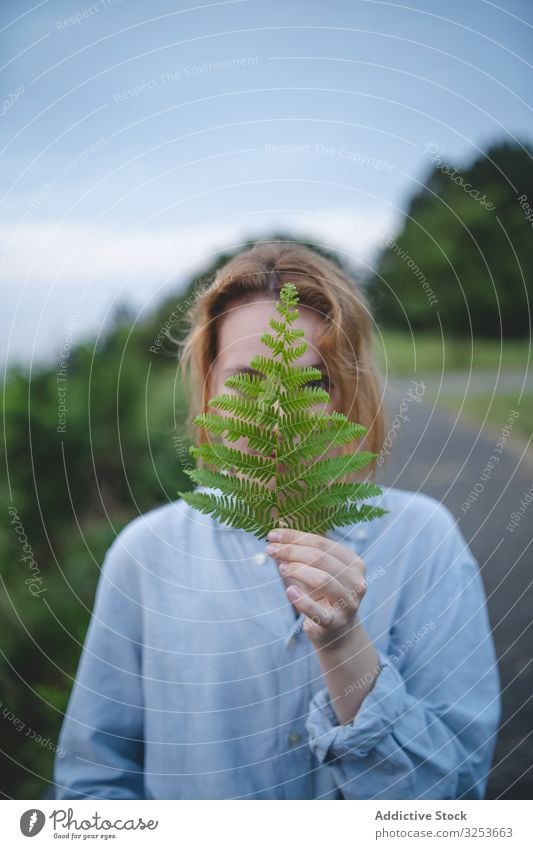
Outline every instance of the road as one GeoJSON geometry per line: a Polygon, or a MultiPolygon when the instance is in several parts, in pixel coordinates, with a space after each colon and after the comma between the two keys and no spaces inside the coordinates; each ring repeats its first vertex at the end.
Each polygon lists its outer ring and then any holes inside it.
{"type": "Polygon", "coordinates": [[[532,542],[533,500],[525,505],[517,525],[511,530],[505,529],[511,520],[511,514],[521,510],[520,503],[529,490],[533,493],[533,464],[530,444],[528,454],[524,449],[525,439],[513,442],[511,409],[511,430],[506,442],[497,446],[506,422],[502,420],[501,427],[480,430],[435,407],[425,392],[421,401],[413,401],[412,383],[408,378],[387,387],[386,404],[392,436],[390,454],[379,475],[378,482],[410,490],[420,490],[438,499],[452,511],[481,568],[500,667],[503,695],[503,719],[486,798],[531,799],[533,792],[533,650],[532,618],[533,604],[532,576],[533,549],[532,542]],[[487,471],[487,463],[493,455],[501,460],[487,471]],[[394,418],[401,412],[408,421],[396,419],[397,428],[393,428],[394,418]],[[462,507],[470,496],[470,507],[466,510],[462,507]]]}

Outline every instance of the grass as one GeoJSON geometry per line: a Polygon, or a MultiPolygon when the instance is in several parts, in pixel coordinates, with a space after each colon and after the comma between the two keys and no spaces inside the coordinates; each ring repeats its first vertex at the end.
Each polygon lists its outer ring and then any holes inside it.
{"type": "Polygon", "coordinates": [[[433,334],[419,333],[413,336],[388,329],[374,335],[374,350],[377,361],[383,373],[387,372],[393,378],[416,373],[423,374],[457,371],[510,369],[517,368],[524,370],[527,366],[529,351],[529,340],[503,340],[439,338],[433,334]]]}
{"type": "Polygon", "coordinates": [[[491,393],[483,393],[464,396],[440,393],[437,400],[438,406],[457,414],[462,405],[462,415],[479,426],[487,416],[486,423],[498,430],[505,427],[512,410],[518,411],[519,415],[514,421],[512,430],[513,434],[529,439],[533,431],[533,394],[524,393],[518,406],[517,401],[517,393],[505,393],[497,394],[491,399],[491,393]]]}
{"type": "MultiPolygon", "coordinates": [[[[471,372],[493,372],[509,370],[516,370],[524,374],[528,368],[528,361],[530,357],[528,340],[503,340],[440,338],[432,334],[418,333],[412,337],[404,333],[387,329],[374,336],[374,352],[382,373],[391,379],[406,377],[460,373],[465,375],[471,372]]],[[[456,415],[462,406],[461,416],[465,422],[469,422],[479,427],[486,417],[485,425],[497,432],[505,427],[512,410],[519,410],[519,416],[513,421],[512,436],[517,443],[530,439],[533,432],[533,393],[524,393],[519,406],[517,402],[518,392],[498,391],[492,399],[485,386],[476,392],[474,383],[466,395],[443,388],[434,399],[439,407],[456,415]]],[[[429,395],[434,394],[428,385],[429,395]]]]}

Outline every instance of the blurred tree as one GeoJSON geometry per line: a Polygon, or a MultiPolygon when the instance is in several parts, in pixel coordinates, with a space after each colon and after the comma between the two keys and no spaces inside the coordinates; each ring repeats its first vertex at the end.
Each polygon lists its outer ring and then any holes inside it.
{"type": "Polygon", "coordinates": [[[447,335],[488,337],[525,337],[530,331],[530,305],[533,294],[533,231],[519,198],[525,195],[533,207],[533,148],[526,144],[495,144],[465,170],[456,169],[445,162],[435,149],[428,151],[434,162],[426,183],[410,202],[399,234],[387,244],[377,259],[375,272],[369,282],[369,292],[378,322],[401,329],[439,330],[440,321],[447,335]]]}

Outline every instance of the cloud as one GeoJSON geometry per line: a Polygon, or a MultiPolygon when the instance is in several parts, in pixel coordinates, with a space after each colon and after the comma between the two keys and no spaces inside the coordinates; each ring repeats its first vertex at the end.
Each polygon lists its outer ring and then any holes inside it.
{"type": "Polygon", "coordinates": [[[65,325],[72,310],[81,306],[80,332],[97,331],[114,301],[129,302],[139,309],[152,309],[163,298],[180,291],[185,281],[194,273],[204,268],[218,252],[241,244],[249,239],[284,232],[296,238],[313,238],[325,245],[345,251],[354,264],[367,261],[392,230],[392,216],[386,211],[365,209],[321,207],[313,210],[281,212],[265,212],[227,217],[196,226],[155,229],[95,226],[88,222],[27,221],[17,228],[0,228],[0,280],[4,282],[6,302],[0,322],[3,343],[0,347],[0,358],[27,358],[34,348],[37,357],[46,356],[52,348],[59,329],[65,325]]]}

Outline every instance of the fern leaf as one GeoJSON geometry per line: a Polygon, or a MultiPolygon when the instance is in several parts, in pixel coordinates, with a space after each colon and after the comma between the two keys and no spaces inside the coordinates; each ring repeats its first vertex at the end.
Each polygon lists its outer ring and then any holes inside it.
{"type": "Polygon", "coordinates": [[[343,445],[360,438],[366,434],[366,427],[350,422],[322,432],[305,435],[297,444],[288,446],[285,453],[280,456],[280,461],[286,463],[294,463],[300,459],[311,460],[316,456],[326,452],[331,447],[335,445],[343,445]]]}
{"type": "Polygon", "coordinates": [[[200,413],[194,420],[195,423],[219,435],[225,434],[228,441],[235,441],[241,437],[247,437],[249,441],[249,446],[253,449],[269,454],[274,451],[277,446],[277,441],[275,435],[271,431],[267,430],[248,422],[241,422],[230,417],[226,417],[211,413],[200,413]]]}
{"type": "Polygon", "coordinates": [[[266,357],[263,355],[257,355],[250,360],[250,367],[275,380],[279,380],[280,372],[279,365],[276,361],[266,357]]]}
{"type": "Polygon", "coordinates": [[[319,369],[308,366],[304,367],[288,366],[281,364],[279,371],[279,377],[285,388],[292,391],[308,382],[319,380],[323,377],[319,369]]]}
{"type": "Polygon", "coordinates": [[[296,347],[290,348],[286,348],[283,352],[283,358],[285,363],[289,363],[297,359],[302,356],[305,352],[307,348],[307,343],[302,343],[301,345],[296,347]]]}
{"type": "Polygon", "coordinates": [[[241,392],[249,398],[257,398],[263,393],[264,380],[259,376],[246,373],[238,373],[229,377],[224,381],[224,385],[237,390],[241,392]]]}
{"type": "MultiPolygon", "coordinates": [[[[338,527],[375,519],[385,515],[388,511],[377,506],[365,504],[360,506],[350,505],[344,505],[336,508],[328,507],[313,512],[312,527],[313,532],[323,536],[327,531],[338,527]]],[[[289,525],[298,530],[306,530],[309,526],[308,516],[297,513],[291,514],[287,512],[284,515],[289,525]]]]}
{"type": "Polygon", "coordinates": [[[311,517],[315,515],[316,511],[327,507],[336,508],[340,501],[353,501],[376,496],[382,492],[378,486],[369,482],[359,482],[357,483],[335,483],[326,488],[313,488],[302,487],[301,495],[286,497],[283,502],[283,510],[304,516],[311,517]]]}
{"type": "Polygon", "coordinates": [[[243,510],[242,507],[235,504],[232,499],[225,496],[217,497],[215,494],[192,491],[194,492],[182,492],[178,494],[189,504],[204,513],[213,515],[217,519],[226,523],[231,527],[235,527],[250,531],[255,532],[258,524],[256,519],[252,512],[248,510],[243,510]]]}
{"type": "Polygon", "coordinates": [[[280,405],[285,414],[298,411],[313,405],[322,403],[327,404],[330,400],[327,391],[315,387],[313,388],[309,387],[293,392],[284,394],[280,396],[280,405]]]}
{"type": "Polygon", "coordinates": [[[338,478],[356,472],[363,468],[373,459],[378,456],[376,453],[359,451],[352,454],[326,458],[319,460],[308,466],[300,464],[295,467],[290,468],[288,472],[284,472],[280,479],[280,487],[285,488],[290,487],[291,479],[299,480],[303,479],[309,487],[325,485],[338,478]]]}
{"type": "Polygon", "coordinates": [[[244,399],[234,395],[228,394],[222,394],[213,397],[209,402],[209,406],[230,412],[239,417],[245,421],[254,421],[269,428],[274,427],[277,422],[277,416],[266,411],[262,405],[253,400],[244,399]]]}
{"type": "Polygon", "coordinates": [[[185,472],[190,476],[192,480],[201,485],[220,489],[223,494],[233,496],[246,504],[252,504],[256,507],[266,507],[270,508],[276,506],[276,498],[271,491],[256,482],[204,469],[186,469],[185,472]]]}
{"type": "Polygon", "coordinates": [[[299,436],[330,429],[331,423],[329,415],[321,412],[314,415],[301,410],[293,413],[289,413],[280,420],[280,432],[284,439],[290,439],[299,436]]]}
{"type": "Polygon", "coordinates": [[[326,518],[319,520],[317,533],[323,534],[332,529],[343,526],[366,521],[370,521],[383,516],[390,512],[386,509],[371,505],[366,504],[359,507],[355,506],[346,506],[340,509],[330,511],[326,518]]]}
{"type": "Polygon", "coordinates": [[[343,479],[366,465],[378,455],[367,451],[324,457],[329,448],[353,442],[367,435],[367,427],[350,421],[342,413],[311,409],[319,405],[327,405],[331,398],[325,390],[307,385],[323,379],[320,369],[294,364],[308,348],[303,329],[292,326],[298,315],[298,293],[294,283],[283,284],[277,309],[280,318],[268,321],[273,334],[267,331],[260,337],[272,356],[257,355],[249,363],[255,374],[235,374],[225,379],[225,385],[239,394],[220,394],[208,401],[208,407],[221,409],[227,416],[208,412],[197,415],[194,422],[220,439],[189,448],[192,455],[212,467],[186,471],[194,483],[213,491],[209,493],[197,491],[178,494],[195,508],[233,527],[244,529],[264,539],[271,528],[283,522],[298,530],[311,530],[318,535],[340,525],[370,520],[389,512],[361,501],[382,493],[378,485],[365,481],[350,482],[343,479]],[[246,438],[248,450],[243,452],[227,444],[246,438]]]}
{"type": "Polygon", "coordinates": [[[233,471],[240,470],[257,480],[267,482],[276,474],[276,465],[273,460],[253,455],[231,447],[213,443],[204,443],[198,446],[191,446],[189,452],[196,458],[201,458],[207,463],[224,470],[233,471]]]}
{"type": "Polygon", "coordinates": [[[284,350],[284,344],[283,340],[276,339],[269,333],[265,332],[261,337],[261,341],[270,348],[275,355],[281,355],[284,350]]]}

